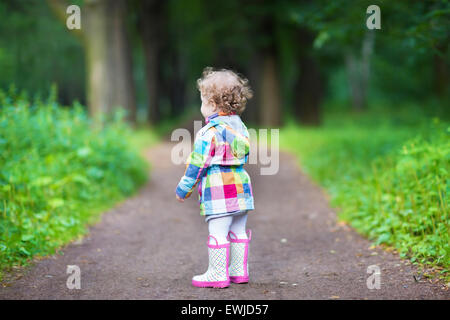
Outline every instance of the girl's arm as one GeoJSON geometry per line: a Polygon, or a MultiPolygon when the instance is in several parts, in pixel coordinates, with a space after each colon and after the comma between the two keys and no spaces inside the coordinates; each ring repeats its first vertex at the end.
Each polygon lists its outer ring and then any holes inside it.
{"type": "Polygon", "coordinates": [[[189,197],[195,187],[206,172],[211,160],[215,153],[215,136],[211,130],[207,130],[203,135],[198,135],[194,143],[194,149],[188,158],[185,172],[176,189],[176,195],[181,199],[185,199],[189,197]]]}

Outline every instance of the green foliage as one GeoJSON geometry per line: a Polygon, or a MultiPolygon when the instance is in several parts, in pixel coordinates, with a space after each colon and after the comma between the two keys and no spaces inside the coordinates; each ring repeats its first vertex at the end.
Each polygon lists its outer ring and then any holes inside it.
{"type": "Polygon", "coordinates": [[[337,91],[330,88],[327,93],[327,98],[336,99],[348,94],[348,88],[336,77],[336,73],[342,73],[345,69],[343,57],[350,54],[356,56],[362,55],[364,40],[370,33],[374,33],[374,47],[370,62],[371,73],[369,98],[383,98],[389,101],[396,99],[421,101],[437,93],[441,96],[449,95],[438,91],[439,82],[447,80],[439,79],[437,69],[446,67],[436,67],[436,61],[439,56],[448,68],[450,61],[449,49],[450,25],[450,6],[448,0],[396,1],[378,1],[358,0],[354,1],[342,0],[331,1],[319,0],[317,1],[288,1],[284,13],[285,20],[300,28],[308,29],[314,36],[312,55],[320,59],[322,72],[326,75],[330,87],[341,86],[341,90],[337,91]],[[381,30],[369,31],[366,26],[366,19],[370,16],[366,12],[368,5],[379,5],[381,20],[381,30]]]}
{"type": "Polygon", "coordinates": [[[158,133],[154,128],[144,127],[139,128],[135,129],[130,139],[130,142],[134,149],[139,150],[144,150],[146,149],[152,145],[158,142],[158,141],[161,137],[158,133]]]}
{"type": "Polygon", "coordinates": [[[291,4],[286,6],[285,14],[286,20],[316,32],[317,36],[314,43],[315,48],[320,49],[331,43],[340,46],[340,50],[350,46],[359,46],[362,39],[367,31],[366,22],[368,15],[365,10],[371,5],[378,5],[381,12],[382,30],[378,36],[398,43],[398,45],[423,52],[427,49],[434,49],[440,43],[448,41],[450,8],[448,0],[394,1],[382,0],[375,3],[369,0],[339,0],[333,1],[319,0],[312,2],[284,1],[291,4]]]}
{"type": "Polygon", "coordinates": [[[147,179],[147,165],[130,142],[133,133],[121,120],[119,116],[113,121],[102,126],[94,126],[80,105],[76,105],[71,109],[62,108],[54,101],[55,93],[47,101],[30,103],[24,94],[16,95],[14,91],[8,94],[0,91],[0,270],[13,265],[22,264],[32,257],[54,253],[55,249],[86,232],[86,225],[94,221],[101,211],[134,192],[147,179]]]}
{"type": "MultiPolygon", "coordinates": [[[[45,95],[51,83],[58,83],[61,101],[67,105],[76,99],[84,101],[85,83],[86,76],[82,44],[71,33],[64,24],[57,20],[45,1],[37,0],[16,0],[14,1],[0,1],[0,88],[4,89],[9,87],[11,83],[30,92],[37,94],[45,95]]],[[[80,1],[71,1],[70,3],[75,4],[80,1]]]]}
{"type": "Polygon", "coordinates": [[[448,123],[440,123],[436,118],[431,125],[426,120],[421,126],[386,122],[377,122],[373,115],[366,117],[359,115],[356,122],[347,121],[345,125],[331,121],[324,128],[301,128],[291,124],[281,132],[282,146],[298,155],[305,170],[324,186],[331,196],[333,205],[340,208],[339,218],[347,221],[360,232],[374,240],[376,244],[387,244],[395,247],[402,257],[408,257],[414,262],[447,268],[450,264],[450,237],[448,203],[449,198],[450,144],[448,123]]]}
{"type": "MultiPolygon", "coordinates": [[[[257,98],[260,78],[258,67],[266,49],[273,45],[277,56],[284,112],[296,107],[293,95],[295,81],[302,72],[300,65],[305,56],[311,56],[318,64],[324,81],[325,99],[348,99],[349,90],[344,56],[350,54],[358,58],[361,54],[363,42],[368,33],[366,22],[368,5],[377,4],[381,10],[381,30],[376,30],[373,51],[370,60],[369,102],[372,98],[397,99],[413,99],[417,102],[436,94],[443,97],[448,77],[438,71],[446,68],[437,64],[439,58],[449,65],[450,8],[448,0],[380,1],[359,0],[311,1],[283,0],[271,1],[167,0],[158,15],[161,19],[157,42],[153,45],[158,48],[160,118],[165,120],[185,111],[187,106],[200,104],[194,83],[206,65],[233,68],[249,77],[257,98]]],[[[50,83],[58,83],[61,103],[69,104],[74,100],[86,101],[86,74],[83,44],[52,12],[45,1],[35,0],[0,1],[0,88],[8,88],[11,83],[34,93],[45,93],[50,83]]],[[[127,34],[131,41],[139,118],[145,118],[148,96],[145,76],[146,69],[141,35],[142,27],[136,20],[139,1],[127,1],[127,34]]],[[[84,1],[78,0],[70,3],[82,5],[84,1]]]]}

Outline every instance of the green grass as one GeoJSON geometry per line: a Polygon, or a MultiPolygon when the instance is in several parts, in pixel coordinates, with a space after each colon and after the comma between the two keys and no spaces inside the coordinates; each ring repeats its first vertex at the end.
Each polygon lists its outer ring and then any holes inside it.
{"type": "Polygon", "coordinates": [[[297,154],[304,170],[323,186],[331,197],[331,204],[339,209],[339,218],[350,223],[354,228],[371,239],[377,244],[384,244],[396,248],[401,257],[407,257],[417,264],[434,267],[439,271],[441,276],[448,278],[450,265],[450,238],[448,201],[449,197],[450,147],[450,133],[449,124],[438,120],[420,119],[413,121],[414,116],[409,116],[409,120],[399,121],[403,117],[370,114],[332,116],[327,119],[324,126],[319,128],[304,128],[291,123],[281,130],[281,147],[297,154]]]}
{"type": "Polygon", "coordinates": [[[0,273],[14,266],[27,264],[32,257],[52,254],[61,246],[86,233],[87,225],[98,220],[101,212],[133,193],[146,181],[148,174],[148,165],[139,154],[139,147],[146,145],[145,139],[151,136],[148,131],[135,133],[121,121],[120,116],[100,127],[93,125],[81,107],[65,108],[58,105],[51,96],[48,101],[30,103],[25,96],[12,96],[1,92],[0,97],[0,273]]]}
{"type": "Polygon", "coordinates": [[[128,139],[133,149],[138,150],[144,150],[149,147],[155,144],[161,139],[161,135],[156,132],[155,128],[145,127],[141,127],[134,130],[128,139]]]}

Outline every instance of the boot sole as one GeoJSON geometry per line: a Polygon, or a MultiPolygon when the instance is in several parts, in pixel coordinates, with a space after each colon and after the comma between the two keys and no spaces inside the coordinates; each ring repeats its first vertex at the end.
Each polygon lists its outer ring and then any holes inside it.
{"type": "Polygon", "coordinates": [[[215,281],[217,282],[200,281],[192,280],[192,285],[196,287],[205,288],[224,288],[229,287],[230,283],[230,281],[215,281]]]}
{"type": "Polygon", "coordinates": [[[239,284],[242,283],[248,283],[249,281],[249,277],[239,276],[230,276],[230,281],[233,283],[239,284]]]}

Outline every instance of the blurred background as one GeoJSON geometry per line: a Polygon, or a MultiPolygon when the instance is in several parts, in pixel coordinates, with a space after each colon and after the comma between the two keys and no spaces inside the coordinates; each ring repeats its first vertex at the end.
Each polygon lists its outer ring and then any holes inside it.
{"type": "Polygon", "coordinates": [[[255,95],[242,116],[249,126],[281,128],[281,147],[297,155],[303,169],[325,188],[342,219],[379,244],[390,245],[414,262],[434,266],[436,272],[448,276],[450,249],[448,202],[450,149],[449,140],[450,88],[450,6],[447,0],[388,1],[218,0],[78,0],[1,0],[0,5],[0,197],[1,220],[0,267],[21,263],[35,254],[45,254],[83,232],[85,223],[91,219],[92,213],[135,191],[147,179],[147,169],[136,151],[159,139],[161,133],[200,118],[200,98],[195,84],[204,67],[229,68],[248,77],[255,95]],[[81,29],[68,30],[66,23],[70,15],[66,10],[71,3],[81,7],[81,29]],[[369,30],[366,25],[368,7],[374,4],[380,7],[381,29],[369,30]],[[102,129],[90,125],[96,115],[113,119],[102,129]],[[126,125],[115,115],[117,110],[125,110],[126,125]]]}
{"type": "Polygon", "coordinates": [[[381,30],[368,30],[365,23],[369,16],[365,11],[372,1],[294,1],[290,0],[270,1],[215,1],[196,0],[162,1],[107,1],[97,0],[73,1],[5,0],[0,5],[0,71],[0,88],[7,89],[12,85],[33,95],[46,94],[53,83],[58,87],[58,101],[64,105],[70,105],[76,100],[93,112],[108,111],[120,105],[128,110],[130,122],[158,124],[162,120],[176,117],[192,108],[198,108],[199,96],[194,83],[205,66],[232,68],[248,77],[256,95],[244,117],[255,125],[280,126],[284,120],[292,118],[306,124],[319,125],[327,109],[337,108],[343,111],[361,111],[382,105],[394,108],[411,103],[433,112],[443,106],[437,100],[448,98],[449,84],[449,14],[447,1],[378,1],[381,11],[381,30]],[[68,30],[66,9],[72,3],[81,7],[81,30],[68,30]]]}

